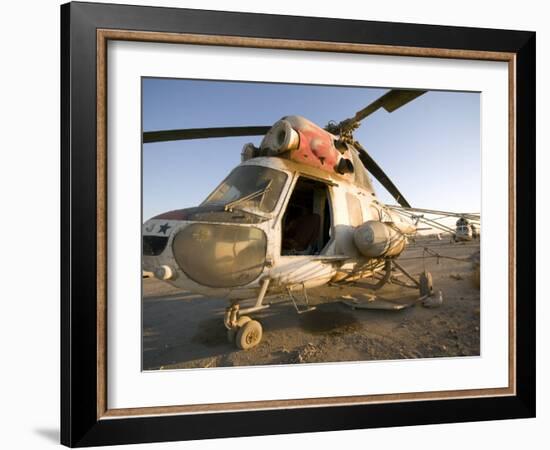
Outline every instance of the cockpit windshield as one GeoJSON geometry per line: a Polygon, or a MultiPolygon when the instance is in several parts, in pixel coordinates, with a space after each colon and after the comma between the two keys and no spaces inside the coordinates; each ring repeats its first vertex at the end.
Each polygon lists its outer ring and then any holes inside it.
{"type": "Polygon", "coordinates": [[[280,196],[287,178],[287,174],[278,170],[260,166],[240,166],[233,170],[230,174],[201,205],[222,205],[228,208],[243,209],[255,209],[265,212],[271,212],[275,207],[280,196]]]}

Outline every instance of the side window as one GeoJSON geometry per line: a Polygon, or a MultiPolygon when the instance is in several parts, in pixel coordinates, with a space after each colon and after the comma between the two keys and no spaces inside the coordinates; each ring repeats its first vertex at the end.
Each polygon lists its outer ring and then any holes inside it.
{"type": "Polygon", "coordinates": [[[355,227],[360,225],[364,222],[363,217],[362,211],[361,204],[358,198],[354,195],[348,192],[346,193],[346,197],[348,212],[350,219],[350,224],[355,227]]]}

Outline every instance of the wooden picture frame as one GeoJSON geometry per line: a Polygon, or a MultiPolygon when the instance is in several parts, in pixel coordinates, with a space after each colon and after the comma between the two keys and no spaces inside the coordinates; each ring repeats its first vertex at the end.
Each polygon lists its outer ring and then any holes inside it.
{"type": "Polygon", "coordinates": [[[62,206],[61,253],[61,442],[69,446],[84,446],[321,431],[422,424],[535,417],[535,405],[535,228],[535,33],[530,32],[252,14],[85,3],[71,3],[61,6],[61,144],[61,202],[62,206]],[[107,224],[106,220],[107,140],[106,95],[107,45],[108,40],[116,40],[332,52],[505,61],[509,69],[509,255],[509,384],[507,388],[477,390],[285,400],[193,406],[179,405],[121,410],[110,409],[107,403],[106,324],[107,224]]]}

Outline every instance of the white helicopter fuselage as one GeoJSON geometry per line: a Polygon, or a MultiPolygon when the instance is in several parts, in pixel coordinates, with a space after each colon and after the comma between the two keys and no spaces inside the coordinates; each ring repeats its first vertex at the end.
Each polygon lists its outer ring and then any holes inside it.
{"type": "Polygon", "coordinates": [[[237,167],[252,166],[267,168],[284,173],[286,177],[271,211],[260,210],[256,205],[244,204],[225,209],[214,222],[197,214],[190,220],[183,214],[162,215],[146,221],[143,227],[143,239],[161,243],[156,251],[143,252],[143,270],[153,272],[156,277],[184,290],[209,296],[225,297],[229,299],[245,299],[255,297],[265,280],[269,280],[268,294],[303,288],[317,287],[332,281],[355,279],[371,275],[382,267],[384,261],[363,256],[354,241],[354,233],[357,227],[368,221],[379,221],[388,223],[405,235],[415,231],[414,224],[378,203],[373,188],[365,188],[354,183],[351,175],[332,174],[279,157],[256,157],[241,164],[237,167]],[[317,252],[284,250],[285,215],[290,207],[289,203],[297,186],[308,182],[317,185],[319,193],[326,192],[326,199],[319,200],[312,194],[312,201],[325,226],[325,238],[316,240],[317,252]],[[225,286],[223,277],[216,279],[210,272],[213,266],[232,273],[225,286]],[[216,238],[217,233],[245,236],[232,241],[216,238]],[[184,245],[188,252],[183,261],[174,254],[184,245]],[[251,262],[265,250],[264,256],[256,264],[251,262]],[[199,249],[208,246],[208,256],[199,249]],[[241,271],[238,264],[250,264],[241,271]],[[203,246],[194,246],[197,239],[203,246]],[[260,218],[247,220],[248,216],[260,218]],[[240,217],[236,223],[233,217],[240,217]],[[223,214],[230,218],[225,221],[223,214]],[[238,282],[242,275],[242,285],[238,282]]]}

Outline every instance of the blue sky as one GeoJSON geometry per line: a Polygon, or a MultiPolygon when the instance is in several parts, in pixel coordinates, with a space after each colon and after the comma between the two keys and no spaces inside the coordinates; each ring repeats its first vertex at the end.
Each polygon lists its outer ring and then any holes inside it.
{"type": "MultiPolygon", "coordinates": [[[[480,95],[476,93],[431,91],[392,113],[379,110],[363,121],[355,136],[390,177],[413,207],[462,212],[479,212],[481,199],[480,156],[480,95]]],[[[389,90],[376,88],[191,80],[144,78],[143,83],[143,131],[164,129],[259,125],[271,125],[285,115],[301,115],[324,127],[329,120],[339,121],[349,117],[389,90]]],[[[222,138],[147,144],[143,146],[143,216],[145,220],[160,212],[198,205],[240,161],[240,153],[244,143],[253,142],[258,145],[262,137],[222,138]]],[[[375,181],[378,198],[395,205],[393,198],[375,181]]]]}

